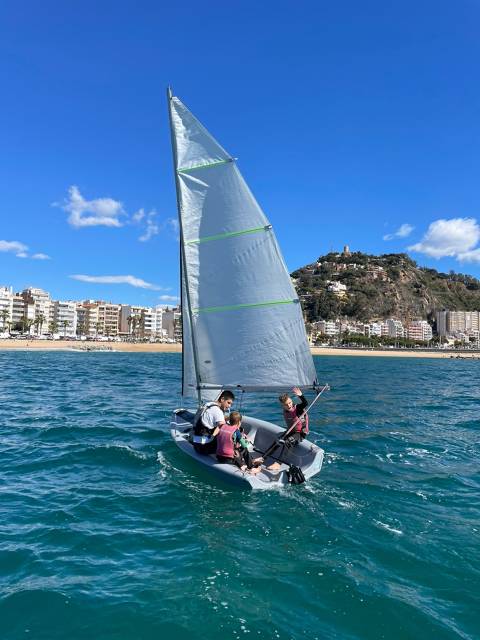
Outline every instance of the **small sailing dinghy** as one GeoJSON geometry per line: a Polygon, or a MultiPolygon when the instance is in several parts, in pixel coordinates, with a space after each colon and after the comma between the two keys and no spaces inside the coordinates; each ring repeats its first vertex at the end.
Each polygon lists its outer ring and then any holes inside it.
{"type": "MultiPolygon", "coordinates": [[[[300,304],[270,224],[238,170],[235,159],[226,152],[177,97],[168,90],[168,100],[179,220],[182,326],[183,333],[182,392],[184,397],[196,399],[198,405],[217,399],[222,390],[229,389],[239,396],[246,392],[269,391],[277,395],[295,386],[317,392],[317,398],[328,386],[320,388],[308,343],[300,304]]],[[[324,451],[307,440],[291,448],[281,445],[267,458],[259,473],[254,475],[233,465],[219,463],[214,455],[201,455],[193,449],[192,434],[195,411],[181,408],[174,411],[171,422],[171,436],[180,449],[226,482],[250,488],[268,488],[289,483],[294,467],[301,469],[306,480],[321,471],[324,451]],[[276,461],[275,470],[266,468],[276,461]]],[[[284,428],[263,420],[245,416],[242,424],[258,456],[265,454],[284,432],[284,428]]]]}

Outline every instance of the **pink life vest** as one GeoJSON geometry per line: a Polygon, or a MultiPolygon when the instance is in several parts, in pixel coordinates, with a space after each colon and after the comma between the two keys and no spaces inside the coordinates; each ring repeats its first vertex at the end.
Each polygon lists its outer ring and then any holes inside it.
{"type": "Polygon", "coordinates": [[[234,452],[233,435],[238,428],[238,425],[223,424],[220,429],[219,433],[217,435],[217,447],[216,452],[217,456],[220,456],[228,458],[234,458],[234,452]]]}
{"type": "Polygon", "coordinates": [[[308,418],[308,413],[301,417],[298,417],[296,413],[296,406],[294,406],[289,410],[284,409],[283,413],[286,424],[289,429],[294,423],[295,425],[292,431],[297,432],[302,432],[308,435],[309,431],[308,418]]]}

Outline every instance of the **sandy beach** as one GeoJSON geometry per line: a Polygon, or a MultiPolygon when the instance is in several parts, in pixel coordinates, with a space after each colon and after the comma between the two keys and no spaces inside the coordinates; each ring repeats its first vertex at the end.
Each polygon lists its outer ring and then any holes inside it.
{"type": "Polygon", "coordinates": [[[55,340],[9,340],[0,340],[0,350],[61,350],[84,351],[111,351],[134,352],[182,352],[182,344],[150,343],[106,342],[55,340]]]}
{"type": "MultiPolygon", "coordinates": [[[[110,351],[155,353],[182,352],[182,344],[111,342],[80,342],[61,340],[15,340],[0,340],[0,350],[60,350],[83,351],[110,351]]],[[[454,358],[458,356],[462,358],[480,358],[480,353],[474,352],[430,351],[408,350],[375,350],[322,347],[311,347],[312,354],[320,356],[387,357],[428,358],[454,358]]]]}
{"type": "Polygon", "coordinates": [[[391,349],[379,350],[357,349],[322,347],[311,347],[312,355],[327,356],[346,356],[395,357],[418,358],[455,358],[458,356],[462,358],[467,358],[480,357],[479,352],[464,352],[442,351],[399,350],[391,349]]]}

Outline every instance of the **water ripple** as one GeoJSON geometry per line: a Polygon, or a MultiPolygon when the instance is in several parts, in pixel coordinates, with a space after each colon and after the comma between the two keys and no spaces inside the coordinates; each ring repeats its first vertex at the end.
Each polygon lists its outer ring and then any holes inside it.
{"type": "MultiPolygon", "coordinates": [[[[327,450],[322,473],[308,484],[267,493],[241,492],[219,484],[177,449],[167,433],[171,409],[179,405],[180,361],[178,354],[0,352],[2,413],[0,435],[0,638],[7,640],[29,637],[39,640],[71,639],[238,638],[245,636],[281,639],[316,638],[368,639],[385,638],[477,639],[480,581],[480,476],[478,462],[480,392],[478,362],[387,358],[316,358],[320,379],[329,381],[333,389],[313,414],[311,439],[327,450]]],[[[245,398],[242,411],[278,421],[279,413],[274,397],[245,398]]]]}

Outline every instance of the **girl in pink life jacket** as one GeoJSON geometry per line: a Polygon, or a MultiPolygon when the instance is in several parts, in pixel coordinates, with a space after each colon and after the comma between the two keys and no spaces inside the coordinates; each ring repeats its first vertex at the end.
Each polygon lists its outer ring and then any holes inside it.
{"type": "Polygon", "coordinates": [[[234,464],[244,471],[248,469],[252,473],[258,473],[261,469],[256,466],[262,462],[262,458],[252,460],[248,447],[248,441],[245,436],[241,427],[242,415],[238,412],[234,411],[230,413],[229,422],[221,427],[217,437],[217,458],[219,462],[224,463],[234,464]]]}

